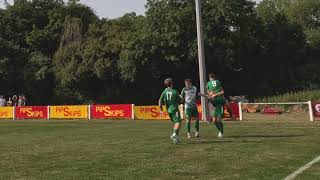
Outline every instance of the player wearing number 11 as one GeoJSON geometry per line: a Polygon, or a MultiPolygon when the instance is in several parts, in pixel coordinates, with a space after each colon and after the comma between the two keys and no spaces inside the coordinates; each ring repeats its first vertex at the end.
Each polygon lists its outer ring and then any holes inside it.
{"type": "Polygon", "coordinates": [[[181,98],[177,90],[173,89],[173,81],[171,78],[167,78],[164,82],[165,86],[167,87],[162,93],[159,100],[159,105],[161,113],[163,112],[162,105],[163,107],[163,102],[166,106],[166,108],[171,120],[174,124],[174,131],[171,137],[172,141],[176,144],[179,142],[178,137],[181,126],[182,121],[180,115],[179,108],[179,104],[181,100],[181,98]]]}

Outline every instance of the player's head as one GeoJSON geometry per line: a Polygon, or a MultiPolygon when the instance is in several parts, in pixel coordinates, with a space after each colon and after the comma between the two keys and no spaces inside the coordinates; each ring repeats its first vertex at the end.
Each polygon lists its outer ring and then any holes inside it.
{"type": "Polygon", "coordinates": [[[209,76],[210,81],[211,80],[215,80],[216,76],[214,73],[210,73],[209,76]]]}
{"type": "Polygon", "coordinates": [[[173,87],[173,79],[172,78],[168,78],[166,79],[165,79],[164,83],[166,87],[173,87]]]}
{"type": "Polygon", "coordinates": [[[184,83],[185,81],[185,86],[188,87],[190,87],[192,84],[192,80],[188,78],[189,79],[185,79],[185,80],[184,83]]]}

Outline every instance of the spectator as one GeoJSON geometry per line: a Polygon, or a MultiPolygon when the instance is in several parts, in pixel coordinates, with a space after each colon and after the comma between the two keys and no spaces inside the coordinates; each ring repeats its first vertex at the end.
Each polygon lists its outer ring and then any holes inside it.
{"type": "Polygon", "coordinates": [[[13,106],[18,106],[18,100],[17,95],[13,95],[12,100],[12,102],[13,106]]]}
{"type": "Polygon", "coordinates": [[[22,106],[26,106],[26,98],[24,94],[20,95],[22,96],[22,106]]]}
{"type": "Polygon", "coordinates": [[[13,101],[12,100],[10,96],[7,102],[7,106],[12,106],[13,105],[13,101]]]}
{"type": "Polygon", "coordinates": [[[1,95],[0,96],[0,107],[6,106],[6,102],[5,98],[1,95]]]}
{"type": "Polygon", "coordinates": [[[23,102],[22,95],[19,95],[18,102],[18,107],[19,107],[23,106],[23,102]]]}

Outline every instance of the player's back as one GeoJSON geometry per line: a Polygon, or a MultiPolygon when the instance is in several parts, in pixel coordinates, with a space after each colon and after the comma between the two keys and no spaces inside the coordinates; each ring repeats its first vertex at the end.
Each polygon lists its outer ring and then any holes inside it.
{"type": "MultiPolygon", "coordinates": [[[[219,80],[210,80],[207,84],[207,86],[208,90],[214,93],[218,93],[223,90],[221,83],[219,80]]],[[[211,103],[218,104],[224,104],[226,102],[224,96],[225,95],[220,95],[218,96],[211,100],[209,100],[213,102],[211,103]]]]}
{"type": "Polygon", "coordinates": [[[218,80],[210,80],[207,84],[207,86],[208,90],[213,92],[216,93],[220,92],[222,90],[222,86],[220,81],[218,80]]]}
{"type": "Polygon", "coordinates": [[[167,108],[171,106],[175,106],[178,107],[180,99],[178,91],[174,89],[170,88],[166,88],[163,92],[162,94],[162,98],[163,102],[165,102],[167,108]]]}

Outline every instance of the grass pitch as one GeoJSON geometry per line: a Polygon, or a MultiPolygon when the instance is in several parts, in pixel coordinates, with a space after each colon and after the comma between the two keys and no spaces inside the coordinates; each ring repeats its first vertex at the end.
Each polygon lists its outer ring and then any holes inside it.
{"type": "MultiPolygon", "coordinates": [[[[253,118],[247,121],[239,122],[225,122],[225,136],[222,140],[216,137],[218,133],[213,124],[200,123],[201,138],[187,139],[184,125],[180,135],[182,143],[175,145],[168,139],[172,132],[172,124],[168,121],[123,121],[119,120],[105,121],[0,121],[0,179],[19,179],[23,180],[44,179],[78,179],[183,179],[282,179],[310,161],[320,155],[320,122],[312,123],[300,118],[283,120],[272,119],[268,120],[253,118]]],[[[320,164],[317,163],[297,177],[297,179],[316,179],[320,177],[320,164]]]]}

